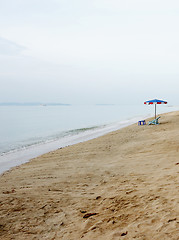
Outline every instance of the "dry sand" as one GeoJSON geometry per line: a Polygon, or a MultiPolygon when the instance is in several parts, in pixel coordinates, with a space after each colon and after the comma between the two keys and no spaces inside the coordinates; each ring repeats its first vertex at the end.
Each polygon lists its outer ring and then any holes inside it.
{"type": "Polygon", "coordinates": [[[136,124],[93,140],[54,151],[34,159],[3,174],[0,178],[0,239],[22,239],[26,240],[37,239],[41,240],[46,239],[74,240],[83,239],[96,240],[105,239],[112,239],[125,240],[129,239],[146,240],[175,240],[179,239],[179,139],[179,111],[162,115],[160,120],[161,124],[157,126],[140,126],[136,124]]]}

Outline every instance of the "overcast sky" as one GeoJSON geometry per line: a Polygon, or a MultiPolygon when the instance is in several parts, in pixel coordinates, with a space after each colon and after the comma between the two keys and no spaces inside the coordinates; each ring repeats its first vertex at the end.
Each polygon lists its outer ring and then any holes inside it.
{"type": "Polygon", "coordinates": [[[38,102],[55,102],[81,104],[108,103],[135,103],[139,104],[153,98],[168,100],[170,104],[179,104],[179,32],[178,28],[179,22],[179,0],[174,0],[0,0],[0,102],[38,102]]]}

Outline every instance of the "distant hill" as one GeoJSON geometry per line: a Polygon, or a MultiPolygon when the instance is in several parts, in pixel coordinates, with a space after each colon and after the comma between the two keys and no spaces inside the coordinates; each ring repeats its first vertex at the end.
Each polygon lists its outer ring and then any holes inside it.
{"type": "Polygon", "coordinates": [[[4,103],[0,103],[0,106],[70,106],[71,104],[55,103],[42,103],[38,102],[26,103],[10,102],[2,102],[4,103]]]}

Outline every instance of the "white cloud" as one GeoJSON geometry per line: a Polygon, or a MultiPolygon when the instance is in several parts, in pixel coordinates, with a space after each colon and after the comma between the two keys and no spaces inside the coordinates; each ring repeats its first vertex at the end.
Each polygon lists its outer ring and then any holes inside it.
{"type": "Polygon", "coordinates": [[[22,46],[12,41],[10,41],[4,38],[0,37],[0,55],[17,55],[21,54],[24,49],[25,51],[25,47],[22,46]]]}

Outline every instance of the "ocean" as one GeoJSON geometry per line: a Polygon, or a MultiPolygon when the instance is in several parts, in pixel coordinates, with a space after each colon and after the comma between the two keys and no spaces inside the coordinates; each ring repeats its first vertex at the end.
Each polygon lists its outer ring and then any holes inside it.
{"type": "MultiPolygon", "coordinates": [[[[71,105],[45,106],[41,105],[35,106],[0,106],[0,174],[14,166],[16,166],[26,162],[30,159],[53,150],[70,145],[88,140],[129,125],[138,121],[154,115],[154,107],[144,105],[71,105]]],[[[178,110],[178,107],[169,107],[165,105],[161,105],[157,108],[158,114],[171,111],[178,110]]]]}

